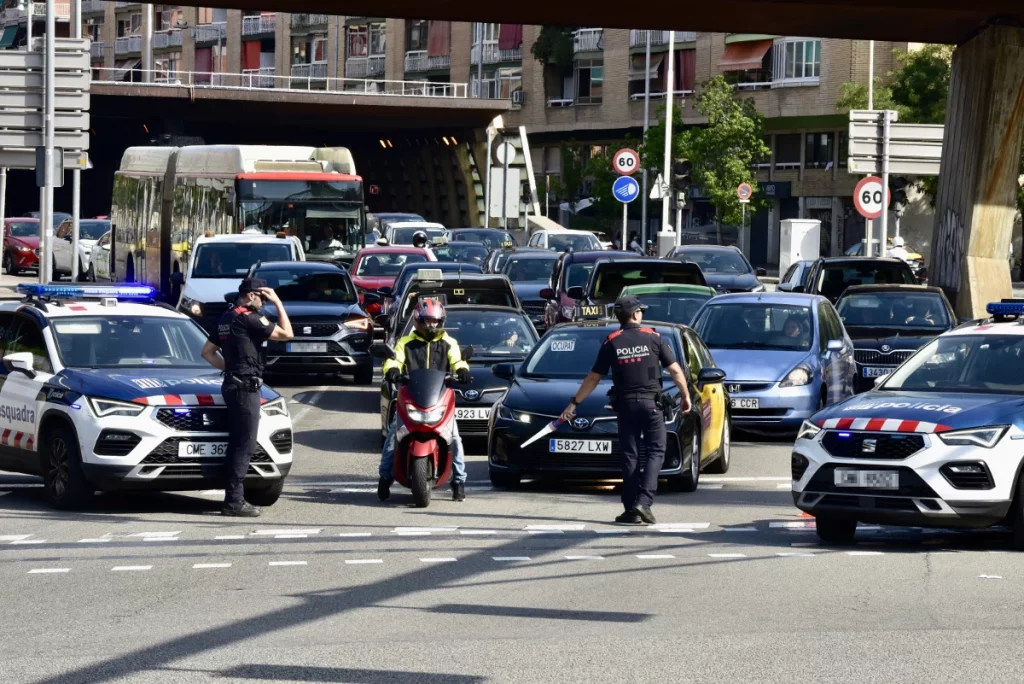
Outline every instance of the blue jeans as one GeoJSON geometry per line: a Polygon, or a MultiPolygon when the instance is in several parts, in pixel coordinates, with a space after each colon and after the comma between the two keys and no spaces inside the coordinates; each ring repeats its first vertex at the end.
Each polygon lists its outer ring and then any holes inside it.
{"type": "MultiPolygon", "coordinates": [[[[393,478],[393,469],[396,444],[397,422],[397,414],[391,422],[382,453],[379,469],[379,477],[390,480],[393,478]]],[[[453,474],[453,482],[464,483],[467,478],[465,466],[463,446],[458,431],[457,422],[453,426],[452,462],[453,474]]]]}

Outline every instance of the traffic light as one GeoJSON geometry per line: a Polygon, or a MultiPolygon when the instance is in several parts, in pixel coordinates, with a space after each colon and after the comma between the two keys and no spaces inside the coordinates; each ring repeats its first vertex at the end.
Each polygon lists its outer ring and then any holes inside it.
{"type": "Polygon", "coordinates": [[[691,187],[691,177],[692,165],[690,161],[686,159],[678,159],[673,162],[672,173],[673,171],[672,185],[675,190],[679,192],[685,192],[691,187]]]}
{"type": "Polygon", "coordinates": [[[908,204],[907,189],[909,182],[906,178],[897,176],[890,179],[890,190],[892,198],[892,204],[893,210],[900,214],[905,210],[908,204]]]}

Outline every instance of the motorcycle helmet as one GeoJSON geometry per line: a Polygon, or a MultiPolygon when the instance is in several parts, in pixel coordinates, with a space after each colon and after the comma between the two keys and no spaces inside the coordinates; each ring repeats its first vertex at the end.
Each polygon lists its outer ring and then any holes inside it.
{"type": "Polygon", "coordinates": [[[428,241],[427,234],[423,231],[418,231],[413,234],[412,240],[413,246],[419,248],[426,248],[428,241]]]}
{"type": "Polygon", "coordinates": [[[425,299],[417,304],[414,315],[414,328],[421,338],[428,341],[435,341],[443,337],[446,314],[443,306],[437,299],[425,299]]]}

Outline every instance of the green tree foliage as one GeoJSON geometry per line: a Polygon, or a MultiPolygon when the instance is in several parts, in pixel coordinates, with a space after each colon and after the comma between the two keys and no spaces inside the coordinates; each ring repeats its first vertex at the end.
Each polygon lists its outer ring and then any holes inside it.
{"type": "Polygon", "coordinates": [[[576,204],[580,198],[579,193],[585,176],[587,165],[587,150],[573,139],[560,146],[561,166],[561,172],[559,178],[553,179],[551,183],[553,195],[562,199],[569,204],[570,209],[574,209],[576,204]]]}
{"type": "Polygon", "coordinates": [[[576,27],[553,26],[542,26],[537,39],[531,49],[531,53],[536,60],[555,71],[561,75],[566,75],[572,72],[574,55],[573,32],[576,27]]]}

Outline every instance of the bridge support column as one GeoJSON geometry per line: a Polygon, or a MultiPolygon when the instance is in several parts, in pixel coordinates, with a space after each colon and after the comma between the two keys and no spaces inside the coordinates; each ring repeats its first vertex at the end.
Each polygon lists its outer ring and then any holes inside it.
{"type": "Polygon", "coordinates": [[[1008,253],[1016,207],[1020,153],[1024,128],[1024,29],[992,25],[954,51],[933,237],[929,270],[930,282],[945,289],[959,316],[984,316],[986,303],[1011,296],[1008,253]]]}

